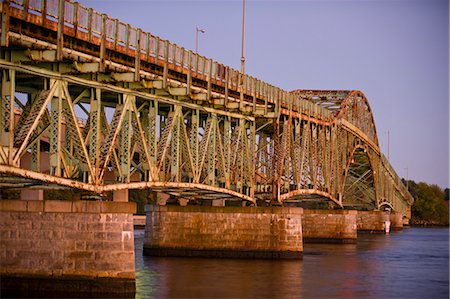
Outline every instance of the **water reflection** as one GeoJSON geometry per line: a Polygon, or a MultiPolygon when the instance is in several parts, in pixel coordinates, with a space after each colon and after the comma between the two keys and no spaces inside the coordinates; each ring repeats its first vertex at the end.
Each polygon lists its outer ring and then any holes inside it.
{"type": "Polygon", "coordinates": [[[145,257],[141,259],[143,263],[137,273],[137,298],[146,298],[150,297],[157,298],[237,298],[252,298],[299,297],[302,283],[301,275],[302,261],[298,260],[275,261],[269,260],[216,259],[190,258],[151,258],[145,257]]]}
{"type": "Polygon", "coordinates": [[[143,231],[136,231],[137,298],[237,298],[368,298],[427,298],[448,298],[448,229],[410,229],[389,235],[364,235],[359,238],[357,244],[305,244],[303,260],[274,260],[207,259],[195,258],[151,258],[142,256],[143,231]]]}

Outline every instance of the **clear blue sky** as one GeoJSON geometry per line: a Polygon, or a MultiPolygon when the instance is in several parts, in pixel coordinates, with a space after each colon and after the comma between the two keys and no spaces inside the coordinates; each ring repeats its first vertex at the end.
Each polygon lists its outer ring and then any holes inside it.
{"type": "MultiPolygon", "coordinates": [[[[449,185],[449,0],[341,0],[279,1],[247,0],[246,73],[286,90],[303,89],[357,89],[363,91],[368,98],[374,114],[380,145],[386,156],[388,151],[388,129],[390,133],[390,160],[400,177],[406,177],[408,167],[410,179],[437,184],[443,188],[449,185]]],[[[236,69],[240,69],[241,44],[242,0],[223,1],[218,0],[200,1],[105,0],[87,1],[81,0],[80,3],[190,49],[195,50],[195,27],[200,26],[208,31],[199,36],[199,53],[236,69]]]]}

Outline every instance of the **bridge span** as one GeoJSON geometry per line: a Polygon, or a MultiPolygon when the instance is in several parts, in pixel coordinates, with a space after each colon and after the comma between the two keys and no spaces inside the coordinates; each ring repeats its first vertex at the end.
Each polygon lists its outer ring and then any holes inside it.
{"type": "Polygon", "coordinates": [[[133,220],[136,204],[128,201],[128,190],[144,189],[167,194],[190,206],[146,206],[147,217],[144,254],[231,257],[282,258],[302,258],[303,243],[309,240],[356,242],[358,231],[387,232],[390,227],[400,229],[411,216],[412,197],[380,150],[376,128],[369,103],[363,92],[356,90],[284,90],[207,58],[178,45],[69,0],[0,0],[0,93],[0,275],[3,288],[15,292],[34,286],[39,289],[54,288],[58,279],[79,291],[124,292],[134,297],[136,279],[133,220]],[[68,192],[64,200],[39,200],[56,190],[81,192],[95,200],[77,200],[68,192]],[[10,200],[9,194],[21,192],[21,200],[10,200]],[[40,281],[45,287],[30,282],[32,278],[40,281]]]}
{"type": "Polygon", "coordinates": [[[368,100],[360,90],[302,90],[286,91],[238,71],[106,15],[68,0],[2,0],[1,5],[1,32],[0,179],[1,188],[15,187],[34,188],[70,187],[100,194],[110,191],[147,188],[190,200],[240,200],[253,203],[295,204],[300,202],[325,200],[339,207],[369,210],[392,209],[409,218],[413,199],[380,150],[376,128],[368,100]]]}

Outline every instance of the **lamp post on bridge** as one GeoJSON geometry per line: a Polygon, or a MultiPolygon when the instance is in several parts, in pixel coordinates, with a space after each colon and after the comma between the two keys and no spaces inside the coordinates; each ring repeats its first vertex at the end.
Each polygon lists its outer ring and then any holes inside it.
{"type": "Polygon", "coordinates": [[[406,172],[406,187],[409,192],[409,186],[408,188],[409,184],[409,172],[408,174],[409,170],[408,172],[408,167],[405,168],[406,172]]]}
{"type": "Polygon", "coordinates": [[[387,132],[388,142],[388,160],[390,163],[390,130],[387,130],[386,134],[387,132]]]}
{"type": "Polygon", "coordinates": [[[196,29],[196,53],[198,53],[198,36],[199,32],[201,33],[205,33],[206,31],[206,30],[201,28],[197,26],[196,29]]]}
{"type": "Polygon", "coordinates": [[[241,70],[242,76],[245,72],[245,37],[246,19],[246,0],[243,0],[243,10],[242,29],[242,39],[241,58],[241,70]]]}

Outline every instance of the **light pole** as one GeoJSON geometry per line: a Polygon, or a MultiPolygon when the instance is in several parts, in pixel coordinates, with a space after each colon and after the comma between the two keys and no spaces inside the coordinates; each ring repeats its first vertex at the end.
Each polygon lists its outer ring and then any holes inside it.
{"type": "Polygon", "coordinates": [[[387,133],[388,139],[388,161],[390,161],[390,132],[388,129],[387,133]]]}
{"type": "Polygon", "coordinates": [[[244,74],[245,72],[245,36],[246,18],[246,0],[243,0],[243,10],[242,29],[242,39],[241,58],[241,73],[244,74]]]}
{"type": "Polygon", "coordinates": [[[409,178],[408,167],[405,168],[406,172],[406,186],[407,190],[409,190],[408,185],[409,187],[409,178]]]}
{"type": "Polygon", "coordinates": [[[196,29],[196,53],[198,53],[198,34],[199,32],[204,33],[206,32],[206,30],[201,28],[197,26],[196,29]]]}

